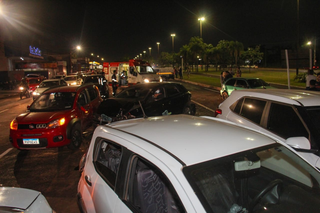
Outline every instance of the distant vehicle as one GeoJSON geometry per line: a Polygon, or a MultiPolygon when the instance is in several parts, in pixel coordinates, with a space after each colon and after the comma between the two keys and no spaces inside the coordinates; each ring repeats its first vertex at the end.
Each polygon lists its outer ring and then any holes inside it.
{"type": "Polygon", "coordinates": [[[33,96],[33,101],[41,95],[41,93],[50,88],[60,86],[66,86],[67,84],[67,82],[65,80],[61,79],[49,79],[41,82],[37,88],[36,88],[32,94],[33,96]]]}
{"type": "Polygon", "coordinates": [[[92,74],[90,75],[83,75],[82,80],[83,84],[92,83],[96,85],[99,89],[101,97],[104,99],[108,98],[109,96],[109,90],[108,83],[104,75],[102,74],[92,74]]]}
{"type": "Polygon", "coordinates": [[[142,83],[127,88],[122,91],[114,98],[110,98],[102,102],[98,109],[97,113],[101,116],[103,114],[111,118],[115,119],[123,119],[122,116],[131,117],[156,116],[160,116],[164,114],[187,114],[194,115],[196,110],[195,105],[191,101],[191,94],[183,85],[176,83],[142,83]]]}
{"type": "Polygon", "coordinates": [[[32,94],[37,87],[42,81],[43,79],[40,77],[34,78],[36,77],[31,77],[33,78],[26,78],[27,83],[28,81],[29,87],[29,92],[32,94]]]}
{"type": "Polygon", "coordinates": [[[86,84],[81,86],[68,86],[58,87],[47,90],[29,106],[27,112],[16,117],[10,124],[10,140],[13,146],[18,149],[41,149],[66,146],[71,149],[77,149],[80,147],[82,140],[82,132],[93,124],[93,115],[96,111],[102,100],[100,96],[98,88],[93,84],[86,84]]]}
{"type": "Polygon", "coordinates": [[[33,190],[24,188],[10,187],[0,187],[0,193],[1,197],[0,202],[0,212],[6,213],[13,212],[17,212],[44,213],[53,213],[56,211],[53,211],[46,199],[40,192],[33,190]]]}
{"type": "Polygon", "coordinates": [[[105,62],[103,64],[103,69],[106,77],[109,83],[111,85],[113,72],[116,70],[117,72],[117,77],[119,84],[123,74],[124,77],[125,76],[126,81],[120,85],[123,86],[129,85],[128,86],[134,85],[138,83],[160,82],[162,82],[162,80],[160,76],[156,74],[156,73],[148,62],[141,60],[135,60],[133,59],[128,61],[122,62],[109,62],[111,63],[105,62]]]}
{"type": "Polygon", "coordinates": [[[83,78],[81,78],[76,75],[66,75],[68,76],[64,77],[64,80],[67,82],[68,86],[75,85],[81,85],[83,80],[81,79],[83,78]]]}
{"type": "Polygon", "coordinates": [[[79,163],[79,167],[82,172],[79,182],[77,195],[80,212],[162,212],[175,213],[179,212],[198,213],[211,212],[220,213],[285,212],[296,213],[307,212],[318,213],[320,208],[320,172],[308,163],[296,152],[284,143],[278,141],[270,135],[260,133],[249,128],[243,127],[224,120],[210,117],[201,117],[186,115],[170,115],[119,121],[96,127],[88,150],[79,163]]]}
{"type": "Polygon", "coordinates": [[[62,79],[66,76],[64,75],[57,75],[52,78],[54,79],[62,79]]]}
{"type": "Polygon", "coordinates": [[[320,128],[319,124],[320,112],[320,93],[316,91],[277,89],[263,90],[242,90],[234,91],[231,96],[221,103],[216,111],[217,117],[231,121],[241,125],[246,126],[271,135],[282,141],[291,140],[290,144],[294,147],[301,149],[301,154],[313,165],[320,169],[320,151],[320,128]],[[299,145],[301,141],[308,141],[309,147],[306,151],[299,145]]]}
{"type": "Polygon", "coordinates": [[[224,100],[235,90],[252,89],[270,89],[275,88],[271,86],[263,80],[258,78],[230,78],[224,82],[220,91],[220,94],[224,100]]]}

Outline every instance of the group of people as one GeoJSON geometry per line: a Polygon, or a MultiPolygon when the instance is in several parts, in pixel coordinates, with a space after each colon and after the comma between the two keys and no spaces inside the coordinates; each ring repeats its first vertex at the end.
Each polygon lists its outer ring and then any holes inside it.
{"type": "Polygon", "coordinates": [[[180,79],[184,78],[183,77],[182,70],[182,68],[180,65],[178,69],[175,67],[174,68],[174,72],[175,78],[178,78],[178,74],[180,79]]]}
{"type": "MultiPolygon", "coordinates": [[[[229,71],[222,71],[220,75],[220,79],[221,87],[223,83],[230,78],[232,78],[234,75],[234,71],[233,73],[232,68],[230,68],[229,71]]],[[[240,78],[242,76],[242,72],[240,68],[241,67],[237,67],[236,74],[235,72],[236,77],[240,78]]]]}
{"type": "Polygon", "coordinates": [[[320,91],[320,72],[317,73],[315,77],[314,72],[314,71],[310,69],[307,74],[306,79],[306,88],[307,90],[320,91]]]}

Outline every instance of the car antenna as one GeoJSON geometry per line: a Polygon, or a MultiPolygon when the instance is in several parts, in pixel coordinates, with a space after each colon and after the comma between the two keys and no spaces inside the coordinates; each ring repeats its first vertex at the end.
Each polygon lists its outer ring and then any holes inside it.
{"type": "Polygon", "coordinates": [[[143,118],[147,118],[147,117],[144,110],[140,101],[139,100],[139,104],[143,113],[143,118]]]}

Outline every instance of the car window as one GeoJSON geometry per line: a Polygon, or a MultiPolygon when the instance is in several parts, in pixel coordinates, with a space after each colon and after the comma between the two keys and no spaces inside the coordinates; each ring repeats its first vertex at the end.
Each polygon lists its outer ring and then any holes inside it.
{"type": "Polygon", "coordinates": [[[167,97],[173,96],[178,94],[180,93],[179,89],[174,85],[172,84],[168,84],[165,86],[166,92],[167,97]]]}
{"type": "Polygon", "coordinates": [[[85,91],[81,91],[83,92],[80,92],[77,102],[80,106],[83,106],[87,104],[88,102],[88,101],[85,91]]]}
{"type": "Polygon", "coordinates": [[[97,98],[98,96],[97,89],[96,91],[95,87],[91,87],[91,86],[87,88],[88,93],[90,98],[90,102],[91,101],[97,98]]]}
{"type": "Polygon", "coordinates": [[[30,108],[30,111],[56,111],[60,110],[71,109],[73,105],[74,99],[76,95],[76,93],[72,92],[53,92],[51,93],[46,93],[42,94],[39,98],[34,101],[30,108]]]}
{"type": "Polygon", "coordinates": [[[236,79],[231,79],[225,83],[225,85],[232,86],[236,85],[235,84],[236,79]]]}
{"type": "Polygon", "coordinates": [[[286,139],[290,137],[302,136],[308,138],[309,138],[309,136],[308,132],[304,126],[298,115],[291,106],[284,105],[275,103],[271,103],[270,110],[268,118],[267,129],[286,139]]]}
{"type": "MultiPolygon", "coordinates": [[[[235,106],[233,111],[238,114],[240,114],[240,113],[244,99],[244,98],[240,99],[236,104],[236,106],[235,106]]],[[[234,106],[233,104],[232,107],[234,106]]]]}
{"type": "Polygon", "coordinates": [[[240,114],[242,116],[243,116],[248,119],[257,124],[260,124],[261,119],[266,103],[266,101],[253,99],[247,98],[245,98],[240,114]]]}
{"type": "Polygon", "coordinates": [[[115,144],[105,140],[101,140],[100,143],[97,143],[96,151],[94,155],[94,164],[97,171],[100,175],[110,186],[110,187],[114,188],[116,180],[116,178],[121,159],[122,152],[121,147],[115,144]]]}
{"type": "Polygon", "coordinates": [[[62,80],[60,81],[60,85],[67,85],[66,81],[62,80]]]}
{"type": "Polygon", "coordinates": [[[135,164],[136,165],[131,168],[135,168],[131,172],[129,191],[128,202],[132,204],[135,208],[141,212],[186,212],[183,208],[180,200],[172,185],[163,173],[159,169],[142,159],[137,157],[135,164]]]}
{"type": "Polygon", "coordinates": [[[147,102],[151,102],[160,100],[164,98],[165,97],[164,93],[164,89],[161,87],[154,89],[148,97],[147,100],[147,102]]]}
{"type": "Polygon", "coordinates": [[[49,87],[58,86],[59,84],[59,82],[57,81],[45,81],[47,82],[43,82],[38,86],[41,88],[49,87]]]}
{"type": "Polygon", "coordinates": [[[247,86],[247,85],[246,81],[242,80],[237,80],[236,87],[246,88],[247,86]]]}

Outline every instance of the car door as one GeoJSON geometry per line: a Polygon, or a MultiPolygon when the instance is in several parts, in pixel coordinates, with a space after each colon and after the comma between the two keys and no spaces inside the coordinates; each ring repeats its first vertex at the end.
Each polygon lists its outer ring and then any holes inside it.
{"type": "Polygon", "coordinates": [[[77,101],[77,111],[78,116],[81,121],[81,125],[82,129],[83,130],[88,127],[92,119],[92,113],[90,113],[90,100],[86,91],[87,90],[83,90],[79,92],[79,93],[77,101]]]}
{"type": "Polygon", "coordinates": [[[264,111],[266,106],[266,102],[267,101],[258,99],[247,97],[240,99],[233,108],[231,108],[232,112],[227,115],[226,119],[236,123],[242,125],[250,127],[259,131],[262,129],[260,125],[262,119],[264,114],[264,111]]]}
{"type": "Polygon", "coordinates": [[[87,212],[131,212],[129,208],[122,202],[115,190],[117,176],[119,175],[119,167],[121,163],[122,157],[123,148],[119,145],[111,141],[101,138],[97,138],[95,142],[95,148],[92,155],[87,156],[85,168],[82,174],[79,186],[82,198],[84,201],[85,207],[87,212]]]}
{"type": "Polygon", "coordinates": [[[179,91],[182,89],[180,89],[174,84],[166,84],[164,87],[167,100],[167,110],[173,114],[178,114],[182,113],[184,108],[186,105],[188,101],[188,94],[182,92],[185,92],[183,91],[179,91]]]}
{"type": "Polygon", "coordinates": [[[232,79],[234,78],[227,80],[224,85],[225,89],[226,92],[227,90],[228,95],[230,95],[234,89],[235,84],[236,80],[237,79],[232,79]]]}
{"type": "Polygon", "coordinates": [[[241,79],[237,79],[236,83],[235,84],[234,90],[238,90],[247,89],[248,87],[247,82],[245,80],[241,79]]]}
{"type": "Polygon", "coordinates": [[[144,109],[145,112],[147,116],[157,116],[162,115],[165,111],[169,109],[168,104],[169,104],[168,100],[165,96],[165,91],[162,85],[151,90],[145,100],[144,109]]]}
{"type": "Polygon", "coordinates": [[[97,110],[101,102],[101,99],[99,95],[98,88],[94,85],[93,85],[86,88],[87,92],[87,93],[89,96],[89,101],[90,99],[89,106],[90,106],[88,110],[91,118],[97,110]]]}

